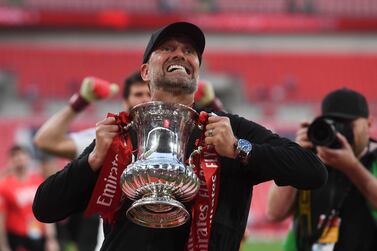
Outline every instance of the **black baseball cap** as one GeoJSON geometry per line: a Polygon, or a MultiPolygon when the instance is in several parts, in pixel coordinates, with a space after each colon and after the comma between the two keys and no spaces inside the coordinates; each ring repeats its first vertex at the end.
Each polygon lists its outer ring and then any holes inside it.
{"type": "Polygon", "coordinates": [[[143,58],[143,64],[148,61],[151,54],[162,41],[167,38],[173,35],[183,35],[188,37],[193,40],[193,45],[197,53],[199,58],[199,62],[201,63],[202,56],[205,46],[205,37],[201,29],[197,26],[191,23],[185,22],[175,22],[164,27],[154,32],[151,37],[145,50],[143,58]]]}
{"type": "Polygon", "coordinates": [[[361,94],[357,92],[347,88],[342,88],[334,91],[328,94],[324,99],[322,103],[322,116],[327,117],[331,117],[344,119],[348,119],[352,120],[360,117],[367,118],[369,114],[368,104],[366,98],[361,94]]]}

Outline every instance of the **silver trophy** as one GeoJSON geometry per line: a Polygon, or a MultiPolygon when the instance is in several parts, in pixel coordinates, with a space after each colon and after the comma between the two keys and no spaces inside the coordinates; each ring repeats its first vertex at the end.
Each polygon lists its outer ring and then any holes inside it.
{"type": "Polygon", "coordinates": [[[198,116],[197,112],[189,107],[180,104],[176,104],[154,101],[135,106],[130,112],[130,116],[132,121],[130,125],[137,132],[138,144],[137,160],[130,164],[121,175],[121,184],[122,190],[128,197],[135,201],[126,213],[128,218],[135,223],[144,226],[154,228],[169,228],[179,226],[185,223],[191,216],[182,203],[192,200],[196,195],[199,189],[199,181],[197,176],[194,172],[191,164],[187,165],[184,164],[186,147],[191,133],[195,127],[198,116]]]}

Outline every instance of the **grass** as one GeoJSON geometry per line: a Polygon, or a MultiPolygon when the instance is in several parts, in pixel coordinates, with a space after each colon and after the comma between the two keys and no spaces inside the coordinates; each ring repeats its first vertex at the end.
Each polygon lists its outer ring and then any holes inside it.
{"type": "Polygon", "coordinates": [[[282,249],[282,242],[281,240],[275,241],[277,240],[269,241],[263,241],[253,240],[249,240],[245,242],[245,243],[242,250],[240,251],[281,251],[282,249]]]}

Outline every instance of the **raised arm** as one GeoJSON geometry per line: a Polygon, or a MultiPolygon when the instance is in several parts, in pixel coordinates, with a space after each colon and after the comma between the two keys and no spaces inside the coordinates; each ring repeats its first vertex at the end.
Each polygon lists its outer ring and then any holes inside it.
{"type": "Polygon", "coordinates": [[[72,122],[76,118],[78,114],[68,105],[54,115],[43,124],[37,132],[34,138],[34,144],[42,150],[57,156],[66,158],[70,159],[74,159],[77,151],[76,146],[73,140],[69,137],[67,133],[72,122]]]}
{"type": "MultiPolygon", "coordinates": [[[[52,154],[58,156],[70,159],[74,159],[80,152],[79,146],[74,139],[67,134],[70,126],[73,121],[91,102],[110,97],[117,92],[118,88],[117,84],[111,84],[106,81],[92,77],[88,77],[83,80],[79,93],[74,94],[69,103],[61,110],[45,122],[37,132],[33,143],[42,150],[52,154]]],[[[90,142],[94,139],[93,138],[86,140],[90,142]]]]}

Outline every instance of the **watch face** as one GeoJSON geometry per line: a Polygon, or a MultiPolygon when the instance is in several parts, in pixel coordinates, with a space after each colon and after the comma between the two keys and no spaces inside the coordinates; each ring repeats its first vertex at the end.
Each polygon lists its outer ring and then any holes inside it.
{"type": "Polygon", "coordinates": [[[248,141],[243,139],[239,139],[238,144],[238,146],[239,150],[245,153],[249,153],[252,149],[252,144],[248,141]]]}

